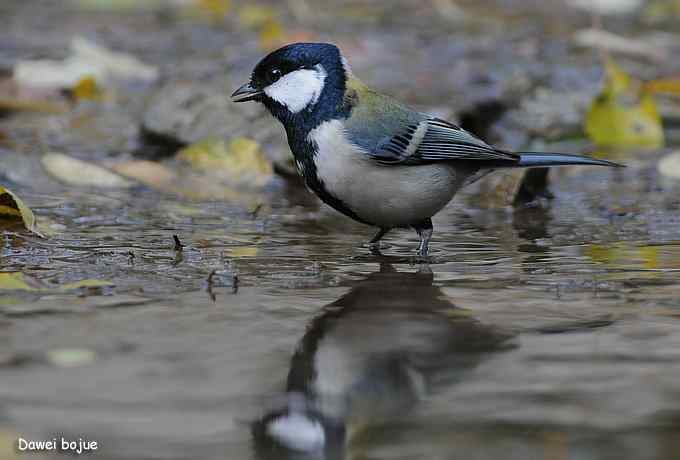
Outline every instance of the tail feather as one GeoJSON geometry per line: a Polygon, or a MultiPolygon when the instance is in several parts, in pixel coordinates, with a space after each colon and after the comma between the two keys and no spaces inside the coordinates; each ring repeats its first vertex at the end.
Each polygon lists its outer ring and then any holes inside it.
{"type": "Polygon", "coordinates": [[[520,160],[513,166],[520,167],[543,167],[567,165],[591,165],[615,167],[624,167],[624,165],[605,160],[596,159],[578,155],[554,153],[526,152],[519,152],[520,160]]]}

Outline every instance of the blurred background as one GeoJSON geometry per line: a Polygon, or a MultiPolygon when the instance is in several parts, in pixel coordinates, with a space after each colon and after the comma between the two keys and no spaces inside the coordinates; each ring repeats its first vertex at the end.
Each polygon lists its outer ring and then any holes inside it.
{"type": "Polygon", "coordinates": [[[80,438],[99,442],[96,457],[115,459],[221,458],[474,459],[673,459],[680,449],[680,323],[680,2],[676,0],[439,0],[415,1],[61,0],[3,0],[0,4],[0,422],[0,460],[30,457],[17,449],[17,439],[80,438]],[[627,169],[574,168],[496,173],[464,190],[436,219],[430,267],[413,266],[416,234],[395,231],[381,257],[371,256],[363,246],[372,230],[332,212],[306,191],[294,170],[282,127],[255,104],[232,104],[229,97],[263,55],[289,42],[328,41],[339,45],[360,80],[417,108],[457,123],[502,148],[587,154],[627,164],[627,169]],[[316,438],[296,424],[288,443],[273,439],[270,424],[287,414],[299,414],[316,438]]]}

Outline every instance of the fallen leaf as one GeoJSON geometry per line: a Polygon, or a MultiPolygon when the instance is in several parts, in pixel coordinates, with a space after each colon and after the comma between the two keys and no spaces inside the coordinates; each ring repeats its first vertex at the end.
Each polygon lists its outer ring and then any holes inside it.
{"type": "Polygon", "coordinates": [[[22,223],[25,228],[39,236],[44,237],[41,232],[37,230],[37,223],[34,215],[30,208],[25,205],[22,200],[17,197],[13,192],[1,186],[0,187],[0,222],[5,221],[18,221],[22,223]]]}
{"type": "Polygon", "coordinates": [[[659,148],[664,145],[664,136],[661,121],[653,95],[649,91],[645,91],[643,85],[636,81],[610,60],[606,66],[607,74],[605,86],[602,91],[594,100],[586,116],[585,123],[585,130],[589,137],[599,146],[632,147],[659,148]]]}
{"type": "Polygon", "coordinates": [[[250,184],[241,182],[234,184],[229,181],[229,172],[217,171],[203,171],[200,166],[196,170],[192,167],[175,170],[159,163],[142,160],[135,160],[114,165],[112,169],[122,175],[128,177],[157,190],[177,196],[184,199],[199,201],[210,200],[219,200],[243,203],[249,206],[260,201],[261,197],[254,193],[258,189],[253,189],[253,184],[259,180],[247,175],[238,179],[240,180],[249,177],[254,181],[250,184]]]}
{"type": "Polygon", "coordinates": [[[79,81],[72,89],[72,93],[73,99],[77,102],[85,100],[98,101],[105,99],[105,92],[103,88],[99,86],[96,80],[93,76],[86,76],[79,81]]]}
{"type": "Polygon", "coordinates": [[[105,85],[114,80],[122,80],[129,79],[147,81],[155,81],[158,77],[158,70],[154,67],[143,63],[134,57],[123,53],[114,52],[89,41],[83,37],[74,37],[71,44],[71,55],[62,61],[41,60],[33,61],[19,61],[14,67],[14,78],[19,84],[28,86],[54,88],[73,88],[84,78],[91,77],[105,85]]]}
{"type": "Polygon", "coordinates": [[[670,178],[675,179],[680,179],[680,151],[676,151],[665,156],[660,160],[657,166],[658,171],[663,175],[670,178]]]}
{"type": "Polygon", "coordinates": [[[194,168],[204,173],[214,175],[244,187],[260,187],[266,184],[273,177],[273,169],[271,164],[260,148],[258,143],[250,139],[241,137],[232,140],[227,147],[223,139],[209,138],[191,145],[178,152],[176,158],[189,164],[194,168]]]}
{"type": "Polygon", "coordinates": [[[230,256],[235,257],[253,257],[257,256],[258,252],[258,248],[255,246],[244,246],[240,247],[227,248],[227,250],[230,256]]]}
{"type": "Polygon", "coordinates": [[[52,152],[44,155],[41,160],[44,167],[52,176],[61,181],[70,185],[106,188],[128,188],[134,185],[134,183],[103,167],[96,165],[59,153],[52,152]]]}
{"type": "Polygon", "coordinates": [[[11,298],[6,302],[0,302],[0,313],[6,317],[23,317],[43,315],[86,313],[98,308],[123,308],[142,305],[155,301],[151,299],[128,295],[119,295],[81,296],[75,297],[71,294],[58,293],[60,294],[46,295],[28,300],[20,298],[11,298]]]}
{"type": "Polygon", "coordinates": [[[599,263],[608,268],[619,269],[623,268],[630,269],[656,269],[661,268],[660,263],[660,251],[658,246],[638,246],[628,243],[623,242],[608,245],[594,244],[588,245],[584,250],[584,254],[589,257],[595,262],[599,263]]]}
{"type": "Polygon", "coordinates": [[[0,290],[15,291],[22,291],[45,292],[58,291],[63,292],[70,291],[82,288],[99,287],[110,287],[115,285],[111,281],[97,280],[88,279],[61,285],[49,285],[30,275],[19,272],[0,272],[0,290]]]}
{"type": "Polygon", "coordinates": [[[69,368],[77,367],[89,364],[95,361],[97,357],[96,353],[92,350],[81,348],[58,348],[60,349],[49,350],[47,353],[47,361],[58,367],[69,368]]]}
{"type": "Polygon", "coordinates": [[[152,188],[167,191],[171,190],[178,179],[177,173],[164,165],[156,162],[144,160],[134,160],[113,165],[112,170],[126,177],[134,179],[139,182],[152,188]]]}
{"type": "Polygon", "coordinates": [[[648,92],[654,94],[666,94],[680,96],[680,78],[667,78],[663,79],[657,79],[646,82],[643,86],[643,89],[648,92]]]}
{"type": "Polygon", "coordinates": [[[21,291],[33,291],[46,290],[47,286],[36,278],[24,274],[20,272],[0,272],[0,290],[21,291]]]}

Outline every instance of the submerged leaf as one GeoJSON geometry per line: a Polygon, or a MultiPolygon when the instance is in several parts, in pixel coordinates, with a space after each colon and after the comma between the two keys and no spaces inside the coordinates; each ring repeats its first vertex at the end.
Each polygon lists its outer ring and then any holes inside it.
{"type": "Polygon", "coordinates": [[[26,229],[42,237],[43,235],[38,231],[35,217],[32,211],[13,192],[1,186],[0,187],[0,221],[20,221],[26,229]]]}
{"type": "Polygon", "coordinates": [[[605,86],[599,96],[595,98],[586,116],[585,123],[585,130],[588,135],[597,145],[605,146],[658,148],[664,146],[664,136],[661,121],[653,95],[645,90],[626,73],[612,61],[607,62],[607,78],[605,86]]]}

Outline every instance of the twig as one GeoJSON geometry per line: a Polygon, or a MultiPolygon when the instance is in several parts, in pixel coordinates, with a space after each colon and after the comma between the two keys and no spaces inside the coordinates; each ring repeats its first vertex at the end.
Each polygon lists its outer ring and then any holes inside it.
{"type": "Polygon", "coordinates": [[[173,234],[173,239],[175,244],[174,249],[176,251],[182,251],[184,246],[181,242],[179,238],[176,234],[173,234]]]}

